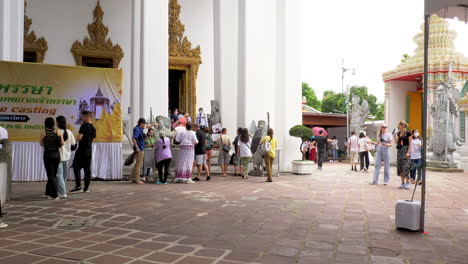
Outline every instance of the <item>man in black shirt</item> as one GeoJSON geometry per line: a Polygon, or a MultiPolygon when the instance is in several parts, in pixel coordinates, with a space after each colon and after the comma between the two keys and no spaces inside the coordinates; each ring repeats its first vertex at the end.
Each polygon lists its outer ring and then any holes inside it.
{"type": "Polygon", "coordinates": [[[198,143],[195,147],[195,158],[197,166],[198,172],[197,177],[194,178],[193,181],[200,181],[201,171],[204,168],[207,174],[207,182],[211,179],[206,159],[206,136],[204,131],[200,129],[200,125],[198,124],[194,124],[194,128],[196,132],[196,135],[198,143]]]}
{"type": "Polygon", "coordinates": [[[74,160],[72,165],[75,177],[75,188],[69,192],[72,193],[89,192],[89,187],[91,179],[92,146],[93,141],[96,137],[96,130],[91,121],[92,119],[92,113],[88,111],[84,111],[82,114],[82,119],[83,123],[80,128],[77,140],[79,143],[78,150],[76,151],[74,160]],[[84,189],[81,188],[81,169],[85,170],[84,171],[84,189]]]}
{"type": "Polygon", "coordinates": [[[326,146],[328,142],[334,142],[337,140],[331,140],[324,136],[324,131],[322,130],[319,131],[319,135],[320,136],[316,137],[317,150],[318,154],[318,169],[321,170],[322,170],[322,166],[323,162],[326,158],[327,157],[326,152],[326,146]]]}

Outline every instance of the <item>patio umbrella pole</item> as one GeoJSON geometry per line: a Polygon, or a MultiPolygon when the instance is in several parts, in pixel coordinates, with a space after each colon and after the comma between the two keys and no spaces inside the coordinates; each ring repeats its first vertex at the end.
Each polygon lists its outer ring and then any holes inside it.
{"type": "Polygon", "coordinates": [[[428,55],[429,37],[430,15],[425,14],[424,20],[424,61],[423,92],[422,115],[422,135],[423,139],[422,154],[422,165],[421,173],[422,179],[421,200],[420,223],[420,231],[424,233],[425,202],[426,180],[426,161],[427,157],[426,153],[427,149],[427,110],[428,88],[428,55]]]}

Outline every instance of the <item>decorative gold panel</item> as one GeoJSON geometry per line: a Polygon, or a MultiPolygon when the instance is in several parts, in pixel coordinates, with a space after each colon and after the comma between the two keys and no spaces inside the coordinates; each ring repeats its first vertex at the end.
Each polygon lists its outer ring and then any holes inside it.
{"type": "Polygon", "coordinates": [[[198,74],[198,70],[201,63],[202,63],[200,45],[193,49],[192,48],[192,44],[184,34],[185,32],[185,25],[180,20],[180,13],[181,7],[177,0],[170,0],[169,5],[169,69],[177,69],[181,66],[186,66],[187,68],[186,73],[191,77],[187,82],[185,94],[185,100],[181,100],[180,104],[180,108],[189,112],[193,115],[196,113],[196,82],[198,74]]]}
{"type": "Polygon", "coordinates": [[[93,12],[94,17],[94,21],[92,24],[88,24],[88,30],[89,36],[85,37],[82,43],[77,40],[73,44],[71,50],[77,66],[82,66],[82,57],[111,58],[113,61],[113,68],[118,68],[121,60],[124,55],[123,51],[119,44],[114,45],[112,41],[107,36],[109,31],[108,27],[104,25],[103,20],[104,13],[98,0],[96,7],[93,12]]]}
{"type": "Polygon", "coordinates": [[[25,0],[24,5],[25,5],[24,24],[24,52],[32,52],[36,54],[36,62],[39,63],[43,63],[45,55],[48,49],[48,45],[47,42],[44,37],[42,37],[38,39],[34,31],[30,32],[30,28],[32,23],[32,19],[27,16],[26,13],[27,2],[25,0]]]}

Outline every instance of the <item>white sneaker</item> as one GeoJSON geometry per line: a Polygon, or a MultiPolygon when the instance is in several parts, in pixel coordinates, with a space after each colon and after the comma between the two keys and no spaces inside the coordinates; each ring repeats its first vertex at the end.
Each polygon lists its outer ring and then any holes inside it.
{"type": "Polygon", "coordinates": [[[2,223],[0,223],[0,229],[2,229],[8,227],[8,224],[2,223]]]}
{"type": "Polygon", "coordinates": [[[68,197],[67,194],[59,194],[59,197],[62,198],[67,198],[68,197]]]}
{"type": "Polygon", "coordinates": [[[190,178],[187,182],[187,184],[196,183],[192,180],[190,178]]]}

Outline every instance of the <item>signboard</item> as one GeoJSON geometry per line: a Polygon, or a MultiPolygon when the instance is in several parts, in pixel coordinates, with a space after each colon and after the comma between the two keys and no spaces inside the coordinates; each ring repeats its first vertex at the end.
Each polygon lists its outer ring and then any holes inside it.
{"type": "Polygon", "coordinates": [[[0,125],[8,130],[11,141],[39,141],[40,135],[44,128],[44,120],[48,117],[56,118],[61,115],[67,119],[69,129],[76,134],[81,124],[80,116],[81,112],[86,110],[94,113],[94,125],[97,131],[96,142],[121,142],[122,136],[121,99],[123,70],[84,67],[64,66],[43,64],[11,62],[0,61],[0,125]]]}

